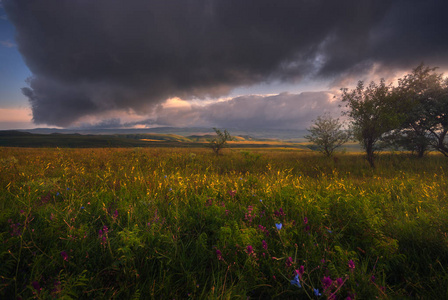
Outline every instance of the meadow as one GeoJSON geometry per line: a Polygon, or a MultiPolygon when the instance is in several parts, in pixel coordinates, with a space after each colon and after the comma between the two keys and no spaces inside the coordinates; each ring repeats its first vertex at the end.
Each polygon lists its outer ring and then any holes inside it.
{"type": "Polygon", "coordinates": [[[362,154],[345,153],[329,159],[318,154],[294,149],[225,149],[219,157],[209,149],[193,148],[60,149],[0,148],[0,299],[273,299],[448,299],[448,293],[448,159],[436,154],[419,159],[407,154],[383,154],[378,157],[376,169],[371,169],[362,154]]]}

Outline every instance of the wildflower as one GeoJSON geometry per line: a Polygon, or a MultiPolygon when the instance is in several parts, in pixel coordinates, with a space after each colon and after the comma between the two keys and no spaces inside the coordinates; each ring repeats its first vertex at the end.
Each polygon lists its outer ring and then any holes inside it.
{"type": "Polygon", "coordinates": [[[332,231],[329,229],[327,229],[327,232],[331,234],[332,234],[332,231]]]}
{"type": "Polygon", "coordinates": [[[304,219],[304,224],[307,224],[308,222],[308,220],[306,216],[304,219]]]}
{"type": "Polygon", "coordinates": [[[338,278],[337,277],[336,282],[338,286],[342,286],[344,282],[345,281],[341,278],[338,278]]]}
{"type": "Polygon", "coordinates": [[[56,294],[60,292],[61,290],[61,286],[60,288],[61,282],[56,280],[55,280],[53,284],[54,287],[52,291],[52,294],[56,294]]]}
{"type": "Polygon", "coordinates": [[[64,261],[68,261],[69,257],[66,251],[62,251],[60,254],[62,257],[64,261]]]}
{"type": "Polygon", "coordinates": [[[373,274],[371,277],[371,281],[374,282],[375,282],[375,276],[373,274]]]}
{"type": "Polygon", "coordinates": [[[117,219],[118,215],[118,210],[115,210],[113,217],[113,219],[117,219]]]}
{"type": "Polygon", "coordinates": [[[277,223],[275,224],[277,229],[277,230],[281,230],[282,228],[282,223],[277,223]]]}
{"type": "Polygon", "coordinates": [[[285,216],[285,214],[282,208],[280,208],[279,211],[274,211],[274,215],[278,217],[281,216],[285,216]]]}
{"type": "Polygon", "coordinates": [[[321,292],[320,294],[319,289],[313,289],[314,295],[318,297],[321,296],[321,292]]]}
{"type": "Polygon", "coordinates": [[[21,225],[22,227],[21,223],[14,223],[12,219],[9,219],[8,222],[10,225],[11,230],[12,228],[11,236],[18,236],[22,235],[22,230],[21,225]]]}
{"type": "Polygon", "coordinates": [[[330,277],[324,276],[323,281],[322,279],[322,284],[324,291],[328,289],[332,286],[333,282],[333,281],[330,277]]]}
{"type": "Polygon", "coordinates": [[[228,191],[228,192],[231,197],[234,197],[236,195],[236,191],[235,190],[232,190],[228,191]]]}
{"type": "Polygon", "coordinates": [[[300,275],[296,274],[293,280],[290,281],[292,285],[296,285],[300,288],[302,287],[300,283],[299,276],[300,275]]]}
{"type": "Polygon", "coordinates": [[[99,230],[98,236],[101,240],[101,244],[104,246],[105,246],[107,242],[108,228],[105,224],[102,229],[99,230]]]}
{"type": "Polygon", "coordinates": [[[262,242],[262,246],[266,251],[268,247],[268,246],[265,240],[263,240],[262,242]]]}
{"type": "Polygon", "coordinates": [[[253,215],[252,217],[253,208],[252,206],[248,206],[248,211],[245,215],[245,220],[249,221],[247,222],[252,222],[253,215]]]}
{"type": "Polygon", "coordinates": [[[85,209],[85,207],[83,206],[81,206],[81,209],[85,209]]]}
{"type": "Polygon", "coordinates": [[[304,273],[304,267],[302,264],[297,271],[296,269],[296,273],[300,276],[301,279],[304,273]]]}
{"type": "Polygon", "coordinates": [[[354,261],[350,259],[348,263],[349,268],[352,272],[355,268],[355,264],[354,261]]]}
{"type": "Polygon", "coordinates": [[[286,261],[286,267],[290,267],[293,263],[292,257],[289,257],[286,261]]]}
{"type": "Polygon", "coordinates": [[[218,260],[222,260],[223,258],[222,259],[222,254],[220,250],[218,249],[216,249],[216,253],[218,260]]]}
{"type": "Polygon", "coordinates": [[[261,202],[263,202],[263,200],[261,199],[258,200],[261,202]]]}
{"type": "Polygon", "coordinates": [[[266,229],[267,228],[261,225],[260,225],[258,226],[260,230],[266,234],[268,237],[269,235],[269,231],[266,229]]]}
{"type": "Polygon", "coordinates": [[[248,245],[246,249],[246,250],[248,254],[252,254],[253,252],[253,247],[250,245],[248,245]]]}

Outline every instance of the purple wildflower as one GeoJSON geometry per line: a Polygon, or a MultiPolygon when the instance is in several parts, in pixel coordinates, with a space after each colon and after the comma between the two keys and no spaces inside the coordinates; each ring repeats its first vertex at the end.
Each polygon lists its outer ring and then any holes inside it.
{"type": "Polygon", "coordinates": [[[314,295],[318,297],[321,296],[321,292],[320,294],[319,289],[313,289],[314,295]]]}
{"type": "Polygon", "coordinates": [[[300,276],[301,279],[303,275],[305,271],[304,272],[304,267],[302,264],[297,271],[296,269],[296,273],[300,276]]]}
{"type": "Polygon", "coordinates": [[[62,257],[64,261],[68,261],[69,257],[66,251],[62,251],[60,254],[62,257]]]}
{"type": "Polygon", "coordinates": [[[278,217],[283,216],[285,216],[285,214],[282,208],[281,207],[278,211],[274,211],[274,215],[278,217]]]}
{"type": "Polygon", "coordinates": [[[287,258],[285,265],[286,263],[286,267],[291,267],[293,263],[292,257],[288,257],[288,260],[287,258]]]}
{"type": "Polygon", "coordinates": [[[253,247],[250,245],[248,245],[246,249],[246,250],[248,254],[252,254],[253,252],[253,247]]]}
{"type": "Polygon", "coordinates": [[[262,244],[263,249],[267,250],[268,246],[265,240],[264,241],[263,239],[262,244]]]}
{"type": "Polygon", "coordinates": [[[218,249],[216,249],[216,253],[218,260],[223,260],[221,251],[218,249]]]}
{"type": "Polygon", "coordinates": [[[246,219],[249,223],[252,222],[253,215],[252,217],[253,208],[252,206],[248,206],[248,211],[245,215],[245,221],[246,219]]]}
{"type": "Polygon", "coordinates": [[[344,282],[344,280],[343,279],[339,277],[339,278],[336,279],[337,286],[342,286],[344,282]]]}
{"type": "Polygon", "coordinates": [[[355,265],[354,261],[350,259],[348,263],[348,266],[351,271],[353,271],[355,269],[355,265]]]}
{"type": "Polygon", "coordinates": [[[10,234],[12,235],[10,236],[18,236],[22,235],[22,230],[21,225],[22,227],[21,223],[14,223],[11,218],[10,220],[9,218],[8,222],[12,231],[10,234]]]}
{"type": "Polygon", "coordinates": [[[307,217],[304,217],[304,223],[305,225],[309,222],[308,221],[307,217]]]}
{"type": "Polygon", "coordinates": [[[277,223],[275,224],[277,229],[277,230],[281,230],[282,228],[282,223],[277,223]]]}
{"type": "Polygon", "coordinates": [[[324,291],[328,290],[332,285],[333,284],[333,280],[329,277],[325,276],[324,277],[322,281],[322,284],[324,291]]]}
{"type": "Polygon", "coordinates": [[[266,229],[267,228],[261,225],[260,225],[258,226],[260,230],[264,232],[268,237],[269,235],[269,231],[266,229]]]}

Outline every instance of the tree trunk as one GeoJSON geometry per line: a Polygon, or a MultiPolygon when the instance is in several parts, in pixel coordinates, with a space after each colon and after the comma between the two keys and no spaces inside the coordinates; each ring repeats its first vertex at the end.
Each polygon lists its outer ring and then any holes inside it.
{"type": "Polygon", "coordinates": [[[367,156],[367,159],[369,163],[372,168],[375,168],[374,157],[374,145],[373,141],[369,139],[365,143],[365,148],[367,156]]]}
{"type": "Polygon", "coordinates": [[[419,146],[417,149],[417,156],[418,158],[422,158],[424,155],[426,151],[426,147],[422,146],[419,146]]]}

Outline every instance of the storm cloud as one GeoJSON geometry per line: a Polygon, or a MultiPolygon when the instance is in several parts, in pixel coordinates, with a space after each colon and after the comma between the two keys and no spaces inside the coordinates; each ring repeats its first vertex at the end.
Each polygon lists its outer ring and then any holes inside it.
{"type": "MultiPolygon", "coordinates": [[[[370,0],[319,1],[315,0],[131,0],[3,0],[3,4],[9,19],[16,27],[16,44],[33,75],[23,91],[28,98],[32,109],[34,122],[62,126],[69,126],[83,117],[99,115],[107,111],[123,110],[144,116],[155,112],[166,99],[176,97],[183,99],[211,99],[226,95],[234,88],[272,81],[298,82],[305,77],[337,79],[345,74],[355,75],[370,71],[374,65],[382,65],[388,68],[411,68],[421,62],[446,67],[448,56],[448,19],[443,15],[448,9],[448,2],[437,0],[370,0]]],[[[241,114],[249,114],[252,108],[244,106],[245,99],[233,100],[241,106],[241,114]]],[[[277,108],[274,104],[270,116],[274,121],[277,108]]],[[[169,123],[161,114],[157,120],[169,123]]],[[[210,119],[219,117],[210,112],[210,119]]]]}

